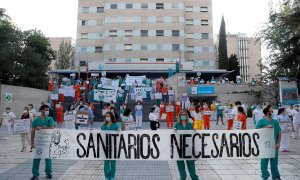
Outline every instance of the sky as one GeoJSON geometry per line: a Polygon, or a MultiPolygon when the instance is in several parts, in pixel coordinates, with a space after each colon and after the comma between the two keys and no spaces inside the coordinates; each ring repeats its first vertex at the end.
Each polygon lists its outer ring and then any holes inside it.
{"type": "MultiPolygon", "coordinates": [[[[0,8],[5,8],[7,13],[12,19],[22,30],[35,29],[41,30],[47,37],[76,37],[77,20],[78,0],[0,0],[0,8]]],[[[214,34],[218,33],[222,16],[223,14],[225,19],[227,32],[232,33],[245,33],[249,36],[255,35],[263,22],[267,21],[269,8],[268,5],[269,0],[213,0],[213,24],[214,34]]]]}

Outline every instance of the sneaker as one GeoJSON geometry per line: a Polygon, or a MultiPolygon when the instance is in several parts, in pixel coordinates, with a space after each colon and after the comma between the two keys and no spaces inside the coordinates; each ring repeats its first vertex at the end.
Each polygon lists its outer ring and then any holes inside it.
{"type": "Polygon", "coordinates": [[[30,152],[33,152],[33,148],[31,148],[30,152]]]}
{"type": "Polygon", "coordinates": [[[30,179],[33,180],[38,180],[38,177],[36,176],[34,176],[30,179]]]}
{"type": "Polygon", "coordinates": [[[26,151],[26,148],[24,146],[21,151],[22,152],[26,151]]]}
{"type": "Polygon", "coordinates": [[[48,175],[47,174],[46,179],[52,179],[52,175],[48,175]]]}

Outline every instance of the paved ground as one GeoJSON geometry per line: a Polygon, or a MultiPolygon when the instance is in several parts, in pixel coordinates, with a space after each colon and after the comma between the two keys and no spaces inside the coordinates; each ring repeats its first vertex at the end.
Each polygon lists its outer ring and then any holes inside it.
{"type": "MultiPolygon", "coordinates": [[[[259,160],[245,160],[202,160],[196,161],[196,167],[198,176],[204,180],[215,180],[226,179],[231,180],[236,179],[241,180],[260,179],[260,165],[259,160]]],[[[8,140],[0,140],[0,180],[4,179],[15,180],[28,180],[31,176],[31,169],[32,163],[31,154],[29,151],[21,153],[21,143],[19,135],[11,135],[8,140]]],[[[117,161],[117,169],[116,180],[160,180],[179,179],[179,175],[176,164],[176,161],[117,161]]],[[[76,179],[76,180],[83,179],[96,179],[94,180],[104,179],[103,165],[103,161],[82,161],[60,160],[53,160],[53,179],[67,180],[76,179]]],[[[296,140],[292,139],[290,141],[290,153],[280,153],[279,168],[282,179],[289,180],[300,180],[300,139],[296,140]]],[[[212,129],[226,129],[225,125],[216,126],[214,121],[212,123],[212,129]]],[[[44,166],[42,162],[40,179],[45,179],[44,166]]],[[[150,124],[146,121],[143,125],[143,129],[148,129],[150,124]]],[[[253,128],[252,122],[249,118],[248,123],[248,128],[253,128]]],[[[94,126],[96,128],[100,127],[101,123],[95,123],[94,126]]],[[[166,127],[165,123],[162,123],[162,128],[166,127]]]]}

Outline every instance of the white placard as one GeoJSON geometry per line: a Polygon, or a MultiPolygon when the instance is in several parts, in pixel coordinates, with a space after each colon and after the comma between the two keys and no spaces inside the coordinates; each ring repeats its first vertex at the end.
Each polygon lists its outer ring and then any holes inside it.
{"type": "Polygon", "coordinates": [[[146,88],[134,88],[134,89],[135,96],[142,96],[142,98],[146,98],[146,88]]]}
{"type": "Polygon", "coordinates": [[[174,95],[174,90],[168,90],[168,95],[174,95]]]}
{"type": "Polygon", "coordinates": [[[166,112],[174,112],[174,106],[167,105],[166,108],[166,112]]]}
{"type": "Polygon", "coordinates": [[[119,79],[114,80],[106,78],[103,78],[102,76],[101,81],[103,86],[101,87],[105,89],[117,90],[119,86],[119,79]]]}
{"type": "Polygon", "coordinates": [[[225,113],[226,120],[228,120],[233,119],[233,115],[230,111],[230,113],[225,113]]]}
{"type": "Polygon", "coordinates": [[[112,102],[110,101],[116,102],[117,98],[117,90],[100,90],[94,89],[94,100],[99,100],[100,93],[101,94],[102,94],[104,98],[103,101],[104,102],[108,102],[106,103],[112,102]]]}
{"type": "Polygon", "coordinates": [[[59,99],[58,94],[51,94],[50,97],[51,100],[58,100],[59,99]]]}
{"type": "Polygon", "coordinates": [[[136,82],[135,81],[139,84],[142,84],[142,81],[147,78],[146,77],[145,75],[143,76],[129,76],[129,74],[126,78],[125,83],[126,81],[126,85],[132,85],[136,82]]]}
{"type": "Polygon", "coordinates": [[[237,121],[234,121],[233,128],[235,130],[241,130],[242,128],[243,122],[239,121],[235,120],[237,121]]]}
{"type": "Polygon", "coordinates": [[[126,131],[135,130],[136,128],[136,122],[134,121],[132,122],[124,122],[125,128],[126,131]]]}
{"type": "Polygon", "coordinates": [[[76,117],[76,115],[74,114],[65,114],[64,117],[64,121],[75,121],[76,117]]]}
{"type": "Polygon", "coordinates": [[[30,123],[31,123],[30,119],[22,119],[18,120],[14,120],[14,133],[19,134],[25,133],[29,133],[30,131],[30,123]]]}
{"type": "Polygon", "coordinates": [[[218,160],[223,159],[250,159],[275,158],[275,146],[274,133],[272,128],[263,128],[261,129],[237,130],[204,130],[206,131],[180,130],[176,131],[172,130],[161,130],[153,131],[149,130],[135,131],[122,131],[78,130],[54,129],[40,130],[36,131],[34,158],[68,159],[77,160],[160,160],[181,160],[214,159],[218,160]]]}
{"type": "Polygon", "coordinates": [[[76,124],[84,124],[84,125],[88,124],[89,118],[89,114],[84,112],[78,112],[76,116],[76,124]]]}
{"type": "Polygon", "coordinates": [[[155,99],[162,99],[162,93],[155,93],[155,99]]]}

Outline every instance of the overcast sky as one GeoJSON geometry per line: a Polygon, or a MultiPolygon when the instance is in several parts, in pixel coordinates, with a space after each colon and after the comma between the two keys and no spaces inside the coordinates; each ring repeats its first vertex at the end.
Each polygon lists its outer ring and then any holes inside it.
{"type": "MultiPolygon", "coordinates": [[[[12,18],[13,22],[17,24],[22,30],[34,29],[35,28],[41,30],[47,37],[64,37],[71,36],[75,39],[76,35],[78,0],[0,0],[0,7],[4,8],[8,11],[6,13],[12,18]]],[[[214,34],[218,33],[222,15],[224,15],[225,19],[227,32],[234,33],[246,33],[249,37],[255,34],[262,23],[268,19],[268,4],[269,0],[213,0],[213,18],[214,34]]]]}

